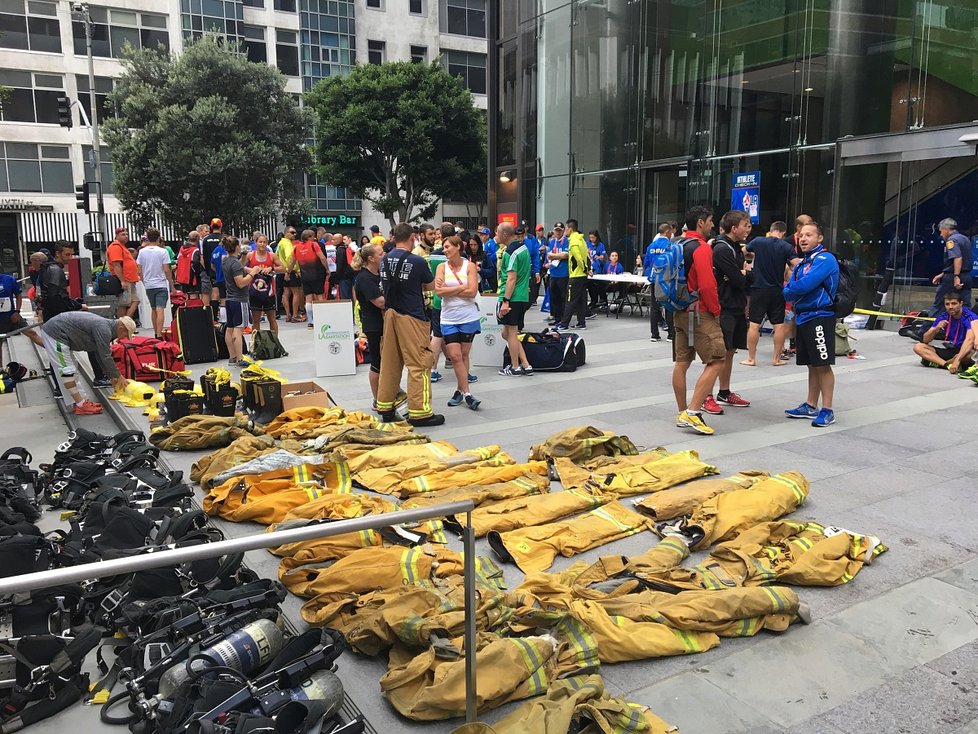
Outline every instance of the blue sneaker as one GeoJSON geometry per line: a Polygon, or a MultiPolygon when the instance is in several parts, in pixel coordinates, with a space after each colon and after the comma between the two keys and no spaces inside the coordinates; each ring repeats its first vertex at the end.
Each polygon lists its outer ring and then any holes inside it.
{"type": "Polygon", "coordinates": [[[469,383],[473,383],[478,381],[478,376],[475,375],[471,373],[467,375],[467,380],[469,383]]]}
{"type": "Polygon", "coordinates": [[[802,402],[797,408],[785,410],[785,415],[790,418],[801,419],[813,419],[820,413],[817,409],[806,402],[802,402]]]}
{"type": "Polygon", "coordinates": [[[811,424],[814,427],[827,427],[835,422],[834,413],[833,409],[822,408],[811,424]]]}
{"type": "Polygon", "coordinates": [[[431,374],[430,381],[433,383],[438,382],[442,379],[442,375],[437,371],[432,371],[431,374]]]}
{"type": "Polygon", "coordinates": [[[462,404],[464,397],[460,390],[456,390],[450,400],[446,403],[450,407],[454,407],[462,404]]]}

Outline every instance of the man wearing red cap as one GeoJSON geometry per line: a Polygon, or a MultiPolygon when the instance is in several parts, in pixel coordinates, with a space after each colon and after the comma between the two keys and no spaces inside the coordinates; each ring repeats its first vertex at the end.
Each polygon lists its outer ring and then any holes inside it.
{"type": "Polygon", "coordinates": [[[120,227],[115,230],[115,240],[107,247],[106,257],[112,271],[121,282],[122,291],[117,298],[116,317],[120,318],[124,316],[132,317],[138,305],[138,298],[135,284],[140,281],[139,271],[135,259],[128,248],[129,234],[126,229],[120,227]]]}

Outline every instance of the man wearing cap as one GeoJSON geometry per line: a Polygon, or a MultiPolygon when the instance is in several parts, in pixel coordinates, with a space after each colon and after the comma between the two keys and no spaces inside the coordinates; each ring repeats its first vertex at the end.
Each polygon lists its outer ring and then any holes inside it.
{"type": "Polygon", "coordinates": [[[204,265],[204,270],[201,277],[201,286],[202,292],[208,294],[214,322],[218,321],[221,294],[217,285],[219,278],[213,262],[214,250],[221,245],[223,224],[221,218],[213,218],[210,223],[208,234],[201,239],[202,261],[204,265]]]}
{"type": "Polygon", "coordinates": [[[963,303],[968,306],[971,302],[972,276],[972,244],[969,238],[957,231],[957,222],[950,218],[945,218],[938,225],[940,235],[944,243],[944,265],[942,273],[935,276],[932,281],[937,287],[934,303],[930,310],[930,315],[935,316],[944,310],[944,299],[950,292],[960,295],[963,303]]]}
{"type": "Polygon", "coordinates": [[[381,234],[380,228],[377,224],[370,227],[370,244],[382,247],[386,244],[386,240],[381,234]]]}
{"type": "Polygon", "coordinates": [[[111,354],[111,341],[131,337],[137,329],[132,317],[124,316],[113,321],[86,311],[75,311],[60,314],[46,321],[41,327],[41,338],[49,357],[53,373],[62,384],[62,395],[67,406],[77,415],[94,415],[102,412],[102,405],[82,397],[75,378],[76,368],[72,351],[85,351],[95,355],[118,392],[124,390],[129,381],[120,374],[111,354]]]}
{"type": "Polygon", "coordinates": [[[565,228],[564,222],[555,222],[553,229],[553,236],[548,245],[548,252],[547,257],[549,265],[551,318],[548,323],[561,324],[567,304],[569,275],[568,265],[569,251],[568,239],[564,236],[565,228]]]}
{"type": "Polygon", "coordinates": [[[484,257],[484,265],[489,274],[488,278],[491,291],[497,291],[499,281],[498,260],[497,255],[498,247],[497,243],[492,236],[492,232],[488,226],[483,225],[479,228],[478,233],[479,238],[483,245],[484,257]]]}
{"type": "Polygon", "coordinates": [[[135,285],[140,279],[137,262],[128,248],[129,234],[125,228],[116,228],[115,233],[115,240],[107,247],[106,257],[112,271],[121,282],[122,291],[117,298],[116,317],[128,316],[132,317],[138,305],[138,298],[135,285]]]}

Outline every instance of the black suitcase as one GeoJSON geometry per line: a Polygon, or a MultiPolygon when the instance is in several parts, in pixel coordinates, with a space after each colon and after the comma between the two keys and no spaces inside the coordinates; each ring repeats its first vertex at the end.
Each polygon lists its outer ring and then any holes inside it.
{"type": "Polygon", "coordinates": [[[202,306],[179,307],[175,310],[173,324],[173,334],[182,351],[185,364],[198,364],[214,362],[218,360],[218,346],[212,318],[212,313],[210,309],[202,306]]]}
{"type": "MultiPolygon", "coordinates": [[[[586,363],[586,349],[584,339],[576,334],[549,330],[541,333],[521,333],[519,338],[523,345],[528,361],[535,371],[561,371],[572,372],[586,363]]],[[[508,346],[503,353],[503,367],[511,362],[508,346]]]]}

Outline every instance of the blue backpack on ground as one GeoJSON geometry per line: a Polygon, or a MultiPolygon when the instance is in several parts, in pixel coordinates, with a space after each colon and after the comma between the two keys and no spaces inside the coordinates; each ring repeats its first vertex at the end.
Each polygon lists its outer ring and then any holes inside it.
{"type": "Polygon", "coordinates": [[[670,244],[666,251],[655,255],[653,259],[649,279],[653,286],[653,295],[657,303],[667,311],[676,312],[685,310],[698,298],[698,294],[688,290],[684,258],[684,247],[690,241],[685,239],[670,244]]]}

